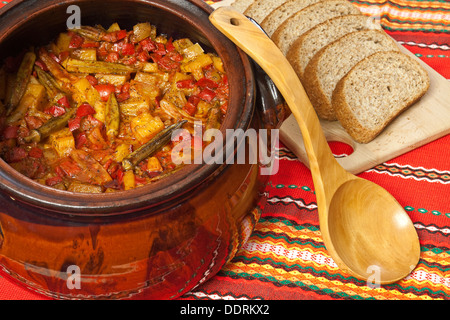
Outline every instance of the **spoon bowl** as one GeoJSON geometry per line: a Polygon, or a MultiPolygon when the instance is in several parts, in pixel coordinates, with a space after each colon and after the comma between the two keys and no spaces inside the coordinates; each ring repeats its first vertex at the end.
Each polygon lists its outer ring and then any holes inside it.
{"type": "Polygon", "coordinates": [[[383,284],[395,282],[407,276],[414,268],[418,262],[420,254],[420,245],[414,225],[407,214],[393,196],[377,184],[357,177],[346,171],[335,159],[330,149],[315,111],[297,75],[283,54],[259,26],[233,8],[222,7],[215,10],[209,18],[213,25],[245,52],[263,69],[276,85],[292,112],[300,128],[309,162],[316,194],[321,234],[328,252],[338,266],[352,276],[378,284],[383,284]]]}
{"type": "Polygon", "coordinates": [[[328,228],[334,249],[344,264],[360,278],[367,279],[371,278],[378,283],[382,284],[399,280],[403,278],[413,270],[419,258],[420,248],[411,236],[415,234],[415,229],[409,217],[399,203],[383,188],[369,181],[362,179],[353,179],[342,184],[336,191],[330,203],[328,215],[328,228]]]}

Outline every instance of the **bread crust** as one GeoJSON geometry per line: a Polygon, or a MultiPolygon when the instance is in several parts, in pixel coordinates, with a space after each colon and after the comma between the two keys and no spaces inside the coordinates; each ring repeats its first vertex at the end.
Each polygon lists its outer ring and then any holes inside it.
{"type": "Polygon", "coordinates": [[[359,31],[351,32],[325,46],[316,53],[310,61],[305,69],[303,77],[303,83],[305,84],[305,88],[319,117],[325,120],[334,121],[338,120],[337,116],[334,110],[331,97],[325,92],[321,82],[321,76],[319,73],[319,69],[321,66],[323,56],[331,49],[342,44],[348,39],[354,38],[356,41],[359,35],[377,35],[385,38],[389,46],[384,49],[381,47],[376,50],[383,51],[388,51],[397,46],[396,42],[387,35],[384,31],[378,30],[363,30],[359,31]]]}
{"type": "Polygon", "coordinates": [[[363,144],[368,143],[374,139],[395,119],[402,113],[422,98],[424,94],[428,91],[430,84],[429,76],[419,63],[410,57],[398,51],[388,51],[386,52],[377,52],[364,59],[354,66],[338,83],[333,93],[332,102],[337,117],[342,126],[355,141],[363,144]],[[408,60],[408,64],[415,67],[414,69],[418,71],[423,76],[422,80],[425,81],[425,86],[401,106],[397,112],[384,120],[377,128],[371,129],[361,124],[353,113],[345,97],[344,91],[348,80],[356,70],[372,60],[374,60],[378,57],[385,55],[398,55],[399,59],[403,58],[408,60]]]}

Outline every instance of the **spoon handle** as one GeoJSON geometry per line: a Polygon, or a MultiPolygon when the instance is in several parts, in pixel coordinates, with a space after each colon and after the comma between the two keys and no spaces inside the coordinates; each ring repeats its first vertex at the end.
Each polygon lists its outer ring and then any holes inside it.
{"type": "Polygon", "coordinates": [[[323,182],[331,178],[336,181],[337,173],[342,173],[342,178],[346,179],[346,173],[334,158],[321,127],[318,117],[297,75],[283,54],[268,36],[245,16],[231,7],[220,7],[213,12],[209,18],[212,24],[252,58],[267,73],[283,96],[292,112],[300,128],[303,138],[306,151],[309,159],[309,163],[317,193],[318,189],[326,193],[335,191],[324,187],[323,182]]]}

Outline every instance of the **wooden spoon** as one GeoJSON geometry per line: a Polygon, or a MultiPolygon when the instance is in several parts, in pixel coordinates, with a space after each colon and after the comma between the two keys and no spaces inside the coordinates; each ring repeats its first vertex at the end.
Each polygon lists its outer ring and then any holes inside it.
{"type": "Polygon", "coordinates": [[[274,82],[289,106],[300,128],[308,156],[317,198],[320,227],[324,243],[330,255],[339,267],[353,276],[377,284],[383,284],[395,282],[407,276],[417,265],[420,254],[420,245],[416,231],[409,217],[400,204],[385,189],[374,183],[355,176],[343,169],[333,156],[323,132],[318,118],[296,73],[278,48],[263,31],[246,17],[231,7],[222,7],[215,10],[210,16],[211,23],[259,64],[274,82]]]}

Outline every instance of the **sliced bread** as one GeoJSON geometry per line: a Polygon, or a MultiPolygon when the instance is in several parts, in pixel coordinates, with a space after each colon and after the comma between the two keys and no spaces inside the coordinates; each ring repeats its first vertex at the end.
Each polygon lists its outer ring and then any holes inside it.
{"type": "Polygon", "coordinates": [[[401,113],[421,98],[426,92],[430,85],[430,80],[426,71],[419,63],[409,56],[398,51],[378,52],[366,58],[357,64],[344,78],[340,80],[333,95],[333,106],[342,125],[354,140],[361,143],[367,143],[371,141],[393,120],[401,113]]]}
{"type": "Polygon", "coordinates": [[[381,30],[381,25],[373,23],[373,20],[366,16],[360,14],[352,15],[339,16],[328,20],[318,25],[306,32],[292,44],[286,56],[289,61],[295,70],[300,79],[303,79],[303,74],[306,67],[314,55],[325,46],[347,34],[357,31],[375,29],[381,30]]]}
{"type": "Polygon", "coordinates": [[[333,92],[338,82],[360,61],[372,54],[379,51],[390,51],[399,50],[397,43],[383,31],[377,30],[363,30],[348,34],[329,44],[320,50],[311,60],[305,69],[303,81],[306,91],[319,117],[323,119],[332,121],[337,119],[336,115],[333,109],[331,101],[333,92]]]}
{"type": "Polygon", "coordinates": [[[230,6],[237,10],[238,11],[242,13],[246,12],[244,11],[256,0],[235,0],[230,6]]]}
{"type": "Polygon", "coordinates": [[[319,24],[333,17],[351,14],[357,14],[361,12],[350,2],[346,0],[325,0],[314,4],[310,5],[294,14],[282,23],[276,30],[271,37],[274,42],[280,49],[282,53],[286,55],[292,43],[304,33],[319,24]]]}
{"type": "Polygon", "coordinates": [[[265,18],[271,12],[279,6],[286,2],[288,0],[269,0],[271,1],[263,0],[256,0],[245,10],[244,14],[254,19],[256,22],[261,23],[265,18]]]}
{"type": "Polygon", "coordinates": [[[288,18],[300,10],[310,5],[318,2],[323,0],[290,0],[279,6],[266,16],[265,19],[261,22],[261,26],[270,37],[278,27],[288,18]]]}

